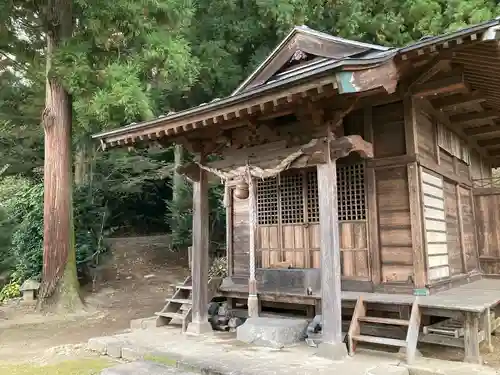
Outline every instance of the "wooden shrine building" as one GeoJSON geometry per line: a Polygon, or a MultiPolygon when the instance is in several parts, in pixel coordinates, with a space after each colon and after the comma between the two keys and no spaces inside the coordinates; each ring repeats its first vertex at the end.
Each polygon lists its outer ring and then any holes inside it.
{"type": "Polygon", "coordinates": [[[500,273],[500,201],[496,187],[483,185],[492,179],[492,168],[500,166],[500,20],[495,20],[441,36],[425,38],[404,48],[390,48],[343,39],[302,27],[295,27],[266,60],[228,97],[142,123],[95,135],[104,148],[180,144],[196,155],[196,161],[179,168],[194,184],[192,291],[192,321],[188,330],[201,333],[208,329],[206,306],[208,302],[208,178],[221,179],[226,185],[228,278],[220,285],[218,293],[233,300],[247,302],[250,316],[256,316],[265,307],[303,307],[309,315],[323,313],[323,343],[335,345],[342,343],[342,316],[346,316],[351,341],[362,340],[360,322],[395,324],[378,317],[368,317],[368,310],[393,315],[409,327],[407,345],[421,341],[464,347],[467,361],[480,362],[479,341],[488,340],[496,325],[494,310],[500,300],[500,282],[483,275],[500,273]],[[436,325],[445,319],[452,336],[440,337],[436,325]]]}

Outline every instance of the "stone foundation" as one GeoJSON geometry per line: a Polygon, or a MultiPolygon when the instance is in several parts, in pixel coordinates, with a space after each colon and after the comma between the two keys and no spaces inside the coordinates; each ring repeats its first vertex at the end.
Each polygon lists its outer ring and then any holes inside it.
{"type": "Polygon", "coordinates": [[[285,347],[294,345],[305,339],[305,332],[308,325],[308,321],[304,319],[285,319],[275,318],[260,317],[247,319],[245,323],[237,328],[237,339],[243,342],[260,346],[270,347],[279,349],[285,347]]]}

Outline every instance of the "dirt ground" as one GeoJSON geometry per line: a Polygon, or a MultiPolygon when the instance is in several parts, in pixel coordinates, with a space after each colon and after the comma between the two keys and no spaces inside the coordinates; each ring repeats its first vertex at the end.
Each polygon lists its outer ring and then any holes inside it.
{"type": "MultiPolygon", "coordinates": [[[[123,332],[129,328],[130,320],[151,316],[162,308],[165,300],[171,293],[170,286],[181,282],[189,273],[186,259],[181,259],[176,255],[161,255],[145,251],[139,253],[119,251],[108,261],[110,265],[103,270],[103,277],[96,285],[96,289],[93,293],[89,284],[83,293],[86,304],[86,311],[72,316],[41,315],[35,312],[34,307],[16,301],[0,306],[0,364],[7,362],[26,362],[43,365],[68,360],[87,358],[94,356],[85,349],[88,338],[109,335],[123,332]]],[[[463,350],[426,345],[419,348],[425,357],[458,361],[463,361],[463,350]]],[[[494,351],[490,353],[484,344],[481,349],[485,364],[500,369],[500,337],[493,336],[494,351]]]]}
{"type": "Polygon", "coordinates": [[[45,364],[61,360],[79,358],[90,355],[85,350],[85,345],[89,338],[119,333],[129,328],[131,319],[151,316],[162,308],[169,293],[169,285],[181,283],[190,271],[184,266],[186,259],[179,259],[177,255],[163,256],[146,252],[138,254],[130,252],[114,254],[113,258],[108,260],[110,266],[103,270],[103,279],[97,282],[95,292],[91,292],[92,286],[88,285],[83,292],[86,307],[86,311],[70,316],[42,315],[35,312],[33,306],[26,305],[16,300],[0,307],[0,361],[16,362],[23,361],[45,364]]]}

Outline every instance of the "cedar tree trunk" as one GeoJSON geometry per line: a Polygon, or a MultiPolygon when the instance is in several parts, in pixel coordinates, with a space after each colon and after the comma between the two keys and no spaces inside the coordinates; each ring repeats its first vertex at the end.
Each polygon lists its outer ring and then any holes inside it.
{"type": "Polygon", "coordinates": [[[71,0],[48,0],[47,17],[47,51],[46,104],[42,117],[45,136],[44,181],[44,211],[43,276],[39,299],[39,307],[49,305],[57,310],[68,312],[79,310],[83,308],[77,276],[73,217],[72,188],[73,183],[71,130],[72,126],[72,108],[71,97],[60,82],[51,73],[51,66],[54,53],[65,40],[71,38],[73,29],[71,0]]]}

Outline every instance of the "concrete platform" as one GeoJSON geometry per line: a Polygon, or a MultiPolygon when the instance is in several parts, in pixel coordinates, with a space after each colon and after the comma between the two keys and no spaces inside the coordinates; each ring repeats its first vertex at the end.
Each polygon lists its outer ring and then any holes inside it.
{"type": "MultiPolygon", "coordinates": [[[[397,355],[359,349],[354,357],[348,357],[340,361],[333,361],[315,356],[315,348],[311,348],[304,344],[280,350],[271,348],[253,346],[237,341],[234,334],[226,333],[217,333],[210,337],[191,337],[181,334],[179,328],[169,326],[147,330],[140,330],[112,337],[128,347],[122,347],[122,358],[133,360],[140,358],[161,358],[161,363],[168,363],[183,370],[212,375],[302,375],[308,374],[329,375],[334,373],[354,375],[380,374],[379,368],[390,368],[394,375],[407,375],[406,366],[397,355]],[[404,368],[397,372],[394,367],[404,368]]],[[[472,375],[476,374],[487,375],[497,374],[496,370],[483,366],[424,359],[418,359],[410,368],[410,375],[472,375]]]]}
{"type": "Polygon", "coordinates": [[[141,361],[136,361],[138,362],[133,362],[116,366],[102,371],[100,375],[197,375],[192,372],[187,372],[182,370],[175,367],[170,367],[158,364],[153,362],[141,361]]]}

